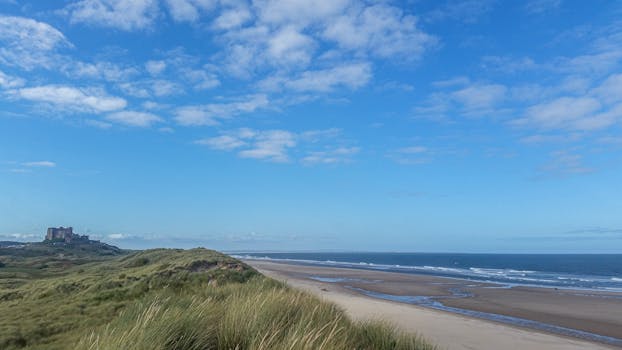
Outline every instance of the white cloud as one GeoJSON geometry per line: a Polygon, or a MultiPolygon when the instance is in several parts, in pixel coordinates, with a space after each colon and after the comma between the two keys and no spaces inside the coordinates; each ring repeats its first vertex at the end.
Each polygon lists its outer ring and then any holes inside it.
{"type": "Polygon", "coordinates": [[[99,79],[111,82],[118,82],[125,81],[138,74],[138,70],[132,67],[123,67],[117,64],[109,62],[101,62],[89,63],[77,61],[71,61],[63,66],[61,70],[70,77],[75,78],[84,78],[99,79]]]}
{"type": "Polygon", "coordinates": [[[97,89],[86,89],[60,85],[47,85],[28,88],[23,88],[12,91],[12,95],[19,98],[38,102],[49,103],[57,107],[70,110],[86,112],[93,112],[97,113],[118,110],[124,108],[127,104],[126,100],[118,97],[110,96],[97,89]]]}
{"type": "Polygon", "coordinates": [[[411,147],[406,147],[398,149],[397,151],[398,153],[409,154],[421,154],[426,153],[430,150],[426,147],[422,146],[409,146],[411,147]]]}
{"type": "Polygon", "coordinates": [[[16,233],[12,233],[10,234],[4,234],[0,235],[0,239],[3,240],[15,240],[24,241],[29,240],[27,241],[32,241],[37,238],[41,238],[39,234],[32,234],[16,233]]]}
{"type": "Polygon", "coordinates": [[[528,108],[523,116],[512,123],[516,125],[531,126],[543,129],[561,129],[585,131],[589,131],[607,128],[622,121],[622,74],[612,74],[601,83],[578,96],[563,96],[536,104],[528,108]]]}
{"type": "Polygon", "coordinates": [[[186,79],[193,84],[195,89],[201,90],[210,89],[216,87],[220,85],[220,81],[216,74],[210,72],[203,69],[183,69],[181,72],[186,79]]]}
{"type": "Polygon", "coordinates": [[[592,114],[601,108],[601,104],[596,99],[589,97],[580,97],[576,98],[566,97],[562,97],[552,101],[540,104],[530,107],[527,111],[525,120],[544,128],[553,128],[570,126],[570,124],[588,116],[592,114]]]}
{"type": "Polygon", "coordinates": [[[31,70],[38,67],[49,68],[56,64],[55,50],[64,47],[70,47],[71,44],[60,31],[49,25],[29,18],[0,15],[0,62],[12,66],[16,66],[26,70],[31,70]]]}
{"type": "Polygon", "coordinates": [[[131,96],[141,98],[150,98],[154,96],[159,97],[174,95],[184,93],[184,90],[183,86],[176,82],[164,79],[148,79],[142,80],[122,83],[117,86],[125,93],[131,96]]]}
{"type": "Polygon", "coordinates": [[[316,1],[300,0],[254,0],[253,5],[257,10],[257,14],[259,21],[273,24],[285,24],[297,23],[304,26],[310,23],[332,17],[342,12],[352,2],[349,0],[316,1]]]}
{"type": "Polygon", "coordinates": [[[296,134],[283,130],[267,130],[263,131],[243,128],[236,131],[226,133],[217,137],[203,139],[194,142],[198,144],[207,146],[212,149],[216,150],[229,151],[238,150],[238,156],[244,158],[249,158],[260,159],[275,162],[286,162],[290,159],[287,153],[288,149],[296,146],[296,134]]]}
{"type": "Polygon", "coordinates": [[[562,73],[596,75],[600,75],[611,71],[619,65],[622,58],[622,49],[619,47],[615,48],[609,48],[603,51],[598,51],[594,53],[572,57],[562,57],[557,59],[550,67],[551,70],[558,71],[562,73]]]}
{"type": "Polygon", "coordinates": [[[507,89],[505,86],[497,84],[474,84],[452,93],[453,98],[464,106],[467,114],[472,113],[477,113],[486,112],[504,99],[507,89]]]}
{"type": "Polygon", "coordinates": [[[540,167],[540,171],[545,174],[557,176],[564,176],[576,174],[583,174],[592,172],[595,170],[583,164],[583,156],[566,150],[561,151],[554,151],[549,154],[550,159],[547,163],[540,167]]]}
{"type": "MultiPolygon", "coordinates": [[[[242,158],[252,158],[275,162],[287,162],[291,160],[288,151],[301,143],[316,144],[322,140],[336,138],[342,131],[335,128],[320,130],[310,130],[299,133],[283,130],[256,130],[248,128],[242,128],[232,131],[225,132],[219,136],[197,140],[195,144],[204,145],[214,150],[227,151],[236,151],[238,156],[242,158]]],[[[321,151],[307,150],[305,156],[299,160],[306,165],[316,164],[343,163],[350,161],[352,156],[360,151],[358,147],[330,146],[325,146],[321,151]]]]}
{"type": "Polygon", "coordinates": [[[604,144],[615,145],[622,145],[622,137],[620,136],[605,136],[598,139],[597,142],[604,144]]]}
{"type": "Polygon", "coordinates": [[[14,88],[23,86],[25,84],[25,80],[21,78],[13,76],[8,75],[1,71],[0,72],[0,88],[6,89],[9,88],[14,88]]]}
{"type": "Polygon", "coordinates": [[[411,146],[399,148],[392,151],[387,154],[387,157],[400,164],[405,165],[416,165],[428,163],[432,161],[434,155],[438,153],[438,151],[434,151],[425,146],[417,145],[415,146],[411,146]]]}
{"type": "Polygon", "coordinates": [[[284,130],[269,130],[267,131],[262,131],[256,134],[251,148],[240,151],[238,155],[243,158],[248,158],[261,159],[276,162],[286,162],[290,159],[287,154],[287,149],[296,146],[295,134],[284,130]]]}
{"type": "Polygon", "coordinates": [[[527,136],[520,139],[520,141],[526,144],[531,144],[554,143],[564,143],[576,141],[582,139],[582,134],[578,133],[565,133],[563,134],[536,134],[527,136]]]}
{"type": "Polygon", "coordinates": [[[336,42],[342,49],[355,50],[385,58],[393,58],[397,56],[403,59],[411,60],[418,59],[426,49],[437,42],[435,38],[418,29],[415,16],[404,15],[401,9],[383,4],[379,4],[368,7],[354,7],[347,13],[333,20],[328,22],[323,34],[326,39],[336,42]]]}
{"type": "Polygon", "coordinates": [[[81,0],[67,6],[64,10],[69,14],[71,23],[82,23],[106,27],[110,27],[128,31],[149,28],[157,17],[159,12],[157,0],[134,0],[130,1],[122,0],[81,0]]]}
{"type": "Polygon", "coordinates": [[[451,98],[443,93],[432,93],[423,103],[416,105],[413,109],[413,116],[415,119],[424,120],[435,122],[441,122],[445,123],[450,122],[450,117],[447,115],[451,108],[451,98]]]}
{"type": "Polygon", "coordinates": [[[268,106],[269,102],[267,96],[263,94],[249,95],[238,101],[219,103],[214,103],[202,105],[187,106],[178,108],[175,112],[175,119],[179,124],[188,126],[205,125],[216,125],[220,119],[227,119],[243,113],[249,113],[268,106]]]}
{"type": "Polygon", "coordinates": [[[328,128],[330,129],[315,130],[311,130],[300,133],[300,138],[305,141],[315,143],[328,138],[335,138],[342,134],[342,129],[336,128],[328,128]]]}
{"type": "MultiPolygon", "coordinates": [[[[371,56],[402,62],[416,60],[427,50],[436,44],[437,39],[419,29],[416,18],[398,7],[383,3],[371,5],[362,1],[339,0],[334,1],[268,0],[255,0],[251,8],[256,16],[244,5],[229,14],[233,19],[225,20],[224,14],[213,22],[212,27],[224,30],[217,40],[225,49],[218,55],[226,72],[238,78],[252,79],[258,74],[264,77],[263,82],[291,81],[305,72],[329,72],[333,69],[339,71],[346,61],[356,61],[367,65],[366,75],[371,76],[371,64],[365,61],[371,56]],[[241,22],[250,22],[254,17],[254,22],[240,29],[241,22]]],[[[329,91],[324,87],[321,91],[329,91]]]]}
{"type": "Polygon", "coordinates": [[[209,138],[198,140],[194,143],[207,146],[212,149],[230,151],[241,147],[247,145],[247,142],[243,141],[242,137],[230,135],[222,135],[217,137],[209,138]]]}
{"type": "Polygon", "coordinates": [[[299,77],[291,80],[284,81],[283,85],[287,88],[299,91],[306,91],[327,92],[339,87],[345,87],[353,89],[359,88],[367,84],[371,78],[371,65],[367,63],[351,63],[338,66],[333,68],[321,70],[312,70],[303,72],[299,77]]]}
{"type": "Polygon", "coordinates": [[[19,168],[12,168],[8,170],[9,172],[14,173],[21,174],[25,173],[29,173],[33,172],[29,169],[19,168]]]}
{"type": "Polygon", "coordinates": [[[55,163],[51,161],[31,161],[33,162],[28,162],[22,163],[23,166],[30,167],[45,167],[47,168],[56,167],[56,163],[55,163]]]}
{"type": "Polygon", "coordinates": [[[606,79],[601,85],[595,88],[592,92],[598,96],[606,103],[612,103],[622,101],[622,74],[613,74],[606,79]]]}
{"type": "Polygon", "coordinates": [[[361,150],[357,147],[339,147],[331,150],[321,151],[315,151],[309,152],[309,154],[302,158],[301,162],[308,165],[319,164],[327,164],[346,163],[350,162],[353,155],[357,154],[361,150]]]}
{"type": "Polygon", "coordinates": [[[109,129],[113,126],[111,123],[109,123],[97,120],[88,119],[84,121],[85,125],[86,125],[100,129],[104,130],[109,129]]]}
{"type": "Polygon", "coordinates": [[[236,28],[242,25],[251,19],[252,15],[248,8],[244,5],[238,5],[236,7],[222,11],[220,15],[214,20],[213,25],[214,28],[224,30],[236,28]]]}
{"type": "Polygon", "coordinates": [[[149,73],[150,74],[154,76],[158,75],[163,72],[166,68],[166,62],[161,60],[157,61],[153,60],[151,60],[147,62],[146,61],[145,68],[149,73]]]}
{"type": "Polygon", "coordinates": [[[168,80],[159,79],[154,81],[150,82],[151,86],[151,90],[156,97],[168,96],[182,93],[184,92],[183,87],[179,83],[168,80]]]}
{"type": "Polygon", "coordinates": [[[45,51],[49,51],[64,45],[71,45],[62,33],[53,27],[45,23],[28,18],[9,16],[0,16],[0,39],[12,46],[21,46],[26,45],[31,48],[45,51]]]}
{"type": "Polygon", "coordinates": [[[156,110],[163,109],[168,107],[167,105],[152,101],[146,101],[142,103],[142,107],[145,109],[150,110],[156,110]]]}
{"type": "Polygon", "coordinates": [[[540,64],[536,63],[532,58],[528,57],[495,56],[484,56],[482,59],[482,64],[483,68],[496,70],[509,73],[514,73],[536,69],[543,68],[540,64]]]}
{"type": "Polygon", "coordinates": [[[272,34],[268,40],[268,45],[267,52],[270,59],[273,60],[280,64],[305,66],[310,62],[312,53],[314,48],[314,40],[310,37],[301,33],[292,26],[288,26],[272,34]]]}
{"type": "Polygon", "coordinates": [[[478,82],[472,82],[468,77],[460,77],[452,79],[433,82],[432,86],[439,88],[439,91],[433,92],[421,103],[413,108],[414,115],[416,119],[426,120],[444,123],[449,123],[453,121],[452,115],[460,115],[470,117],[490,116],[494,114],[504,114],[503,103],[508,101],[508,88],[500,84],[489,84],[478,82]]]}
{"type": "Polygon", "coordinates": [[[135,127],[148,127],[155,123],[161,122],[164,120],[156,115],[151,113],[134,111],[121,111],[106,115],[106,120],[117,123],[135,127]]]}
{"type": "Polygon", "coordinates": [[[184,22],[194,22],[198,20],[202,12],[206,12],[215,7],[217,1],[213,0],[166,0],[170,14],[175,21],[184,22]]]}

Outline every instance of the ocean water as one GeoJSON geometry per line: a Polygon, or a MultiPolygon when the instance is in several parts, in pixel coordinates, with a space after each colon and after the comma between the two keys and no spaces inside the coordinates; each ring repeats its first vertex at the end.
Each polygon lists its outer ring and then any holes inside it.
{"type": "Polygon", "coordinates": [[[256,253],[246,252],[233,255],[239,258],[247,258],[283,261],[302,264],[413,273],[465,279],[484,282],[492,282],[507,286],[523,285],[556,288],[566,288],[618,292],[622,293],[622,254],[466,254],[444,253],[328,253],[324,252],[286,253],[256,253]]]}

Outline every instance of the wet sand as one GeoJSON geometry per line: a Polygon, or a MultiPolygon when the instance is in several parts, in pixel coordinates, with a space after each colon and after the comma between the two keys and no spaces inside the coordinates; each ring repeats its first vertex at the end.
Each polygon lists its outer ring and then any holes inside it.
{"type": "Polygon", "coordinates": [[[353,317],[358,319],[377,318],[385,319],[408,330],[416,331],[445,349],[618,349],[622,347],[549,333],[541,329],[536,330],[515,325],[509,325],[409,304],[368,297],[374,293],[405,298],[416,296],[430,297],[446,306],[475,311],[521,318],[615,338],[622,339],[622,294],[526,287],[502,288],[494,284],[422,275],[353,269],[320,267],[250,260],[246,262],[267,275],[286,282],[295,287],[305,289],[342,306],[353,317]]]}

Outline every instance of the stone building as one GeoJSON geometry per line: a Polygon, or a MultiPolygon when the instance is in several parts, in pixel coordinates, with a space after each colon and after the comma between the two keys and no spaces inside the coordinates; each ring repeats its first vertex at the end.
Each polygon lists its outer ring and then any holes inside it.
{"type": "Polygon", "coordinates": [[[49,241],[57,241],[62,240],[66,242],[66,243],[70,243],[74,236],[72,227],[63,228],[62,226],[57,228],[53,227],[47,229],[46,240],[49,241]]]}

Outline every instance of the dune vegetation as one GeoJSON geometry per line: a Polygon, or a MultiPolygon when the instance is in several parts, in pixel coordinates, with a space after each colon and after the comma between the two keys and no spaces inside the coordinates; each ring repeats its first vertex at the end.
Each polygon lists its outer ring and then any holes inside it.
{"type": "Polygon", "coordinates": [[[182,250],[174,249],[160,249],[135,252],[108,250],[103,254],[86,251],[74,252],[66,248],[33,246],[24,248],[0,248],[0,260],[4,266],[0,268],[0,349],[82,349],[86,350],[149,349],[175,350],[218,349],[435,349],[418,337],[398,331],[388,324],[372,322],[364,323],[353,322],[336,306],[263,276],[240,261],[214,251],[203,249],[182,250]]]}

